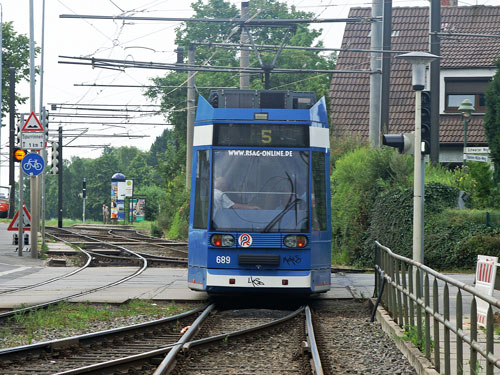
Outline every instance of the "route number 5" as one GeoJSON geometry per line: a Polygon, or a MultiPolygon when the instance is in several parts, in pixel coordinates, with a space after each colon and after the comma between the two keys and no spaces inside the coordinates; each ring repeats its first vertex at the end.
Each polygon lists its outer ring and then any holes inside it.
{"type": "Polygon", "coordinates": [[[272,139],[272,130],[269,129],[265,129],[261,131],[262,141],[262,143],[267,144],[271,143],[272,139]]]}

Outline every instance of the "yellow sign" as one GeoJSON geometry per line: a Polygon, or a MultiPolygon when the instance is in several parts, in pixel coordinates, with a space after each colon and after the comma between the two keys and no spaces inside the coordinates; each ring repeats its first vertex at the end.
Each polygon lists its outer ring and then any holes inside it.
{"type": "Polygon", "coordinates": [[[14,159],[15,161],[19,162],[25,157],[26,153],[26,151],[22,149],[15,149],[13,153],[14,159]]]}

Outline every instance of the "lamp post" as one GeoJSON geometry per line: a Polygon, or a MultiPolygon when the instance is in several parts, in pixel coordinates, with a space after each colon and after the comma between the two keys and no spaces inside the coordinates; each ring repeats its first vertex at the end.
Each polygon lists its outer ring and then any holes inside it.
{"type": "Polygon", "coordinates": [[[464,149],[463,153],[464,161],[464,166],[466,163],[466,159],[467,137],[468,125],[469,125],[471,114],[475,109],[472,103],[469,99],[464,99],[460,105],[458,109],[462,114],[464,126],[464,149]]]}
{"type": "Polygon", "coordinates": [[[425,88],[426,68],[432,61],[441,57],[424,52],[411,52],[395,57],[401,58],[411,64],[412,68],[412,86],[416,95],[415,104],[415,123],[414,146],[414,180],[413,219],[413,260],[422,263],[424,259],[423,248],[423,207],[425,166],[424,161],[421,138],[421,116],[422,102],[421,91],[425,88]]]}

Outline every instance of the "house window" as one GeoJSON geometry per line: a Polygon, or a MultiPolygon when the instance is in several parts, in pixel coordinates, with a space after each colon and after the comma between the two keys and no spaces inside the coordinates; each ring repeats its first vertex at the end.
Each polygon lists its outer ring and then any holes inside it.
{"type": "Polygon", "coordinates": [[[484,113],[486,108],[485,97],[484,93],[491,80],[491,77],[473,77],[469,78],[445,78],[445,88],[446,92],[445,99],[445,112],[453,113],[454,112],[458,112],[458,108],[464,99],[468,99],[473,103],[476,113],[484,113]]]}

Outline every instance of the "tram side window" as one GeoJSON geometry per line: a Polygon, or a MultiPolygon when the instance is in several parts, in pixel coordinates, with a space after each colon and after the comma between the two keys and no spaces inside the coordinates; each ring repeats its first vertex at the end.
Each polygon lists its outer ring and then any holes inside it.
{"type": "Polygon", "coordinates": [[[326,153],[313,151],[312,154],[312,190],[314,195],[314,199],[312,199],[312,215],[313,219],[312,222],[313,230],[318,231],[322,231],[327,230],[326,200],[325,161],[326,153]]]}
{"type": "Polygon", "coordinates": [[[210,175],[210,161],[209,150],[198,151],[196,176],[195,201],[193,227],[199,229],[206,229],[208,224],[209,189],[210,175]]]}

